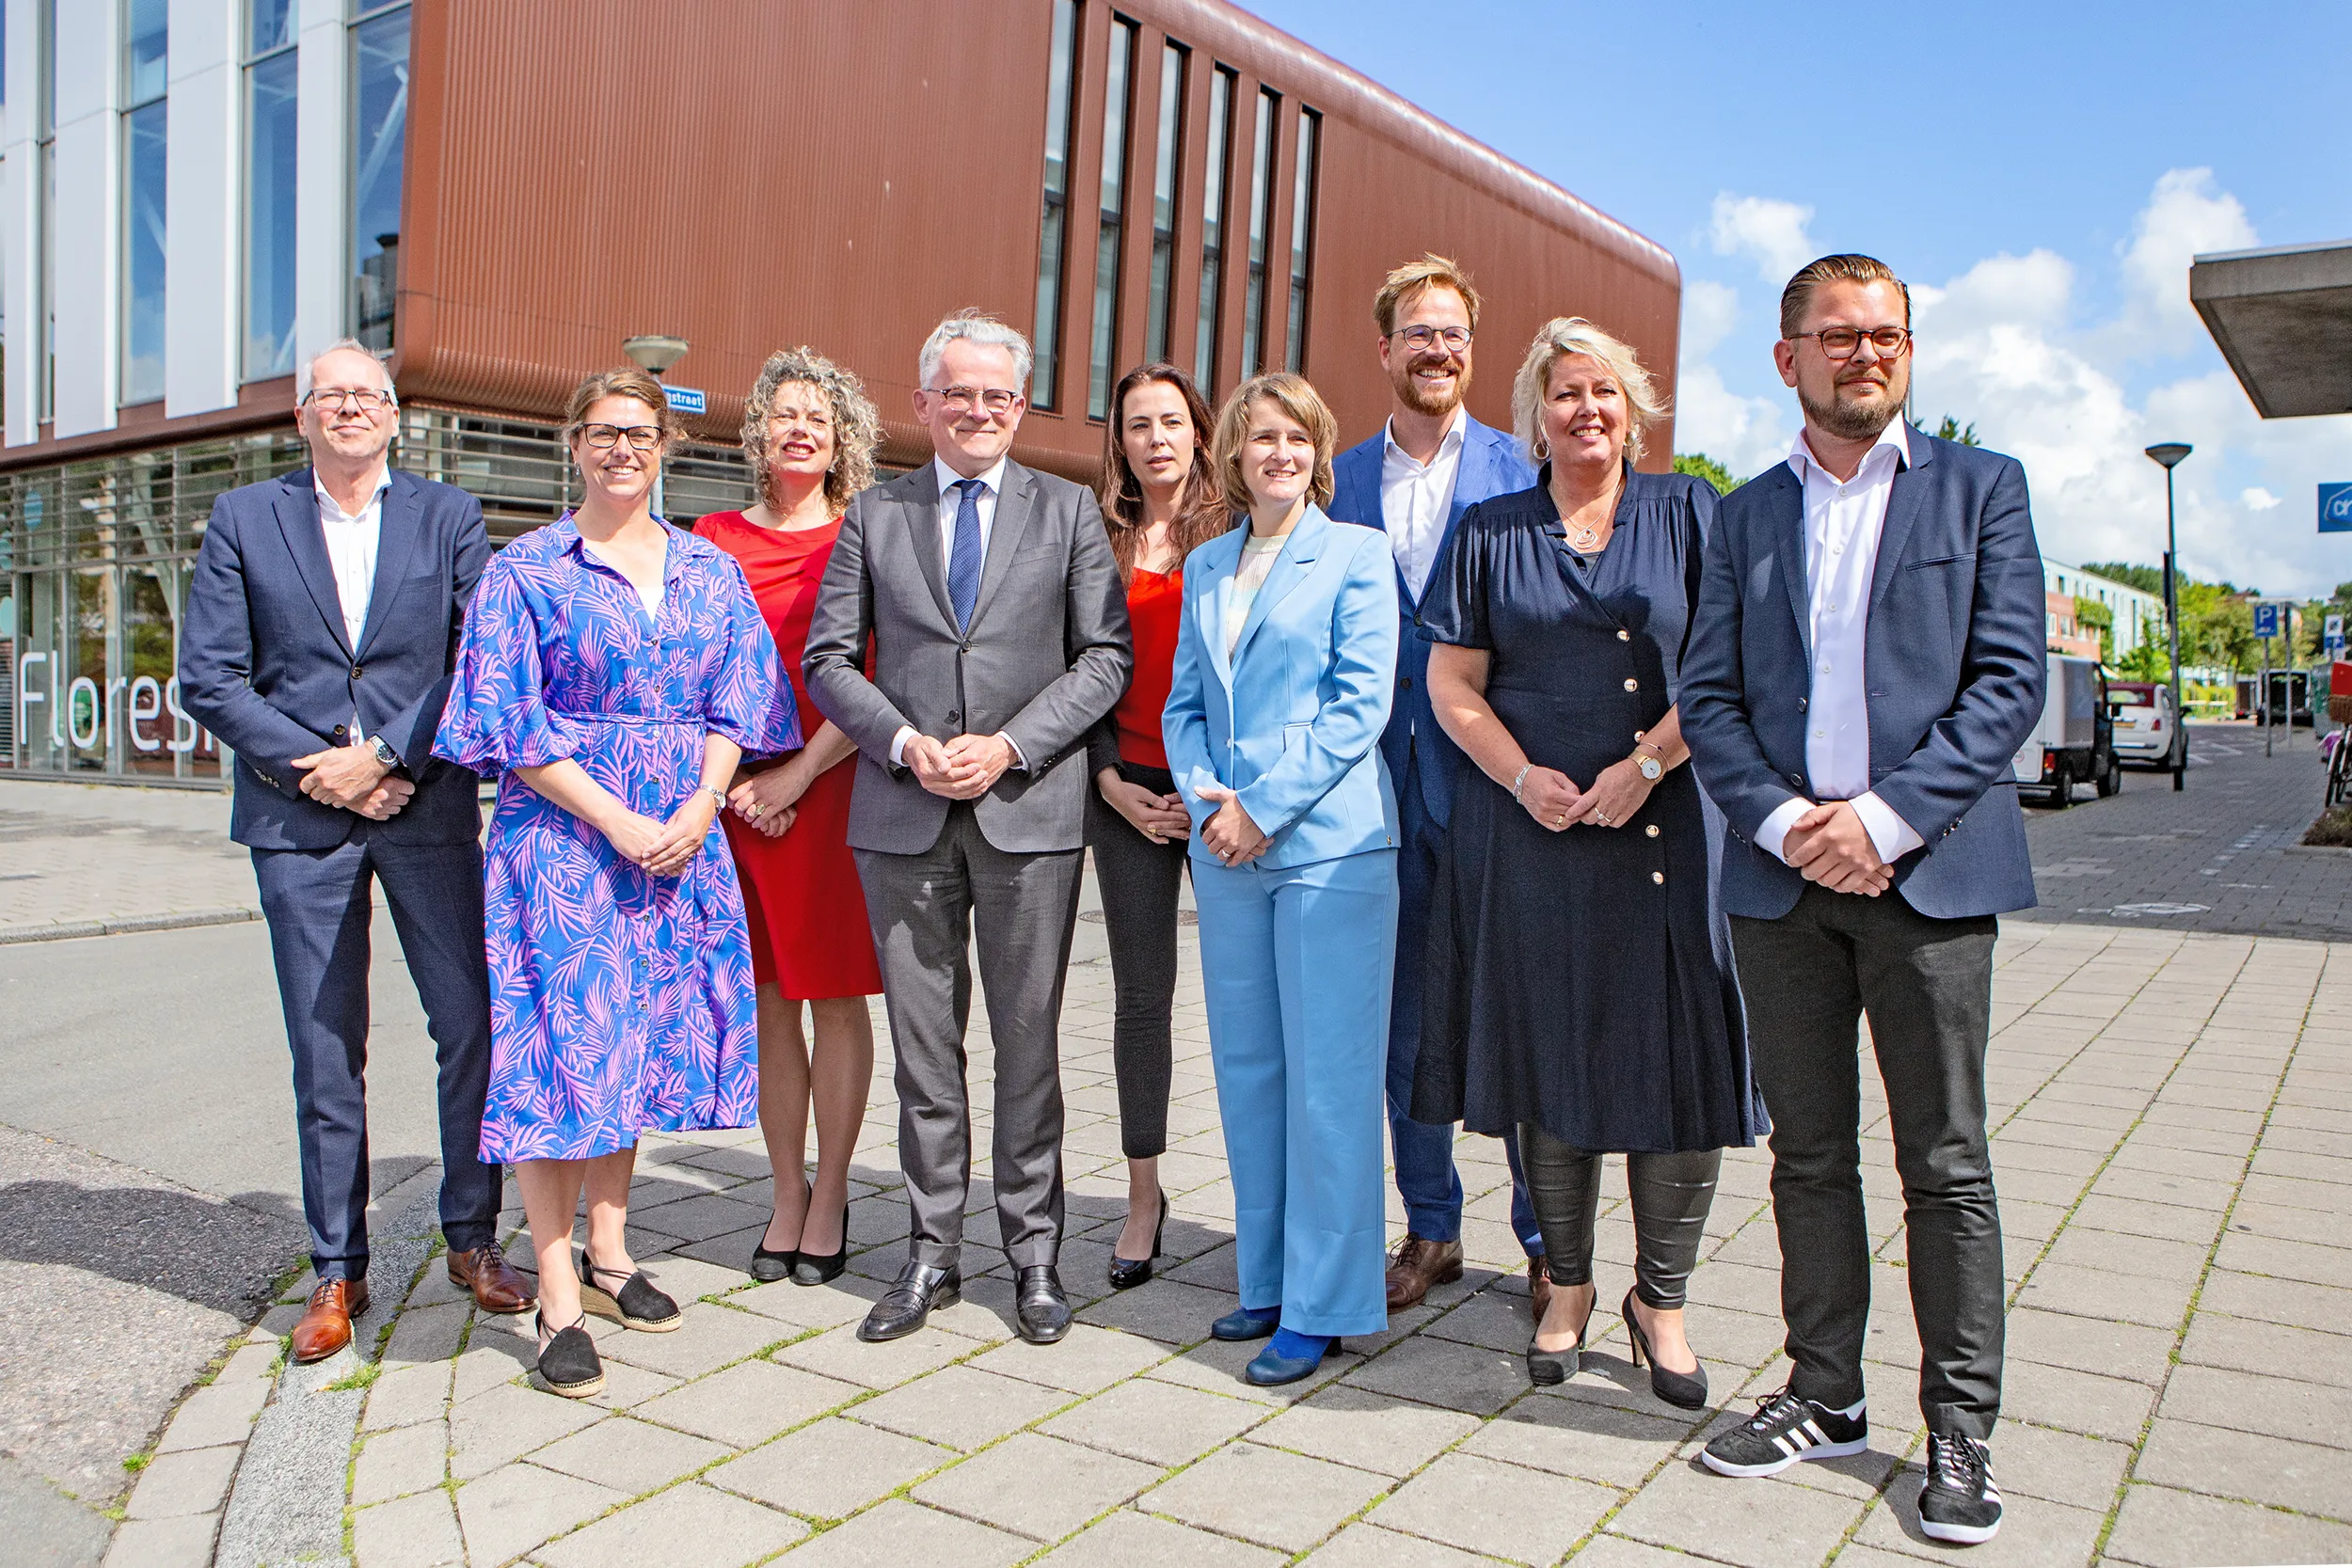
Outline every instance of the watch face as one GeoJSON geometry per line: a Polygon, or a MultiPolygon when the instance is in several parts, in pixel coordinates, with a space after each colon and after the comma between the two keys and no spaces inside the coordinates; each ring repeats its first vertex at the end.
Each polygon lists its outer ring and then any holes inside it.
{"type": "Polygon", "coordinates": [[[1637,764],[1640,771],[1645,780],[1655,783],[1662,774],[1662,766],[1656,758],[1643,757],[1637,764]]]}

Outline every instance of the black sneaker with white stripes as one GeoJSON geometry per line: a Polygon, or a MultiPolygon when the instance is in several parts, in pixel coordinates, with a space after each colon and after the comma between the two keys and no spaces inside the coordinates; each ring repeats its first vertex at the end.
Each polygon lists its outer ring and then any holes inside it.
{"type": "Polygon", "coordinates": [[[1929,1435],[1928,1478],[1919,1500],[1921,1528],[1930,1538],[1969,1545],[1985,1542],[1997,1533],[2002,1514],[2002,1499],[1991,1474],[1988,1444],[1971,1437],[1929,1435]]]}
{"type": "Polygon", "coordinates": [[[1849,1416],[1799,1397],[1786,1388],[1762,1401],[1754,1416],[1740,1425],[1717,1434],[1701,1454],[1706,1465],[1724,1475],[1745,1478],[1773,1475],[1804,1460],[1819,1460],[1861,1453],[1867,1448],[1867,1418],[1859,1410],[1849,1416]]]}

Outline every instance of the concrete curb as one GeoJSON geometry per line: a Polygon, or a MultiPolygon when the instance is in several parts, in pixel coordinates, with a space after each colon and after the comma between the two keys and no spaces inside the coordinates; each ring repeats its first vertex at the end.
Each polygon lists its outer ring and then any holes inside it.
{"type": "Polygon", "coordinates": [[[0,945],[141,933],[259,921],[263,917],[259,907],[234,907],[220,909],[0,927],[0,945]]]}
{"type": "Polygon", "coordinates": [[[222,1524],[215,1562],[220,1568],[274,1568],[279,1564],[349,1564],[342,1538],[351,1459],[365,1390],[331,1388],[376,1358],[379,1335],[404,1307],[413,1280],[437,1237],[438,1163],[418,1171],[380,1199],[371,1222],[371,1278],[382,1287],[356,1326],[353,1346],[321,1363],[284,1368],[246,1447],[222,1524]]]}

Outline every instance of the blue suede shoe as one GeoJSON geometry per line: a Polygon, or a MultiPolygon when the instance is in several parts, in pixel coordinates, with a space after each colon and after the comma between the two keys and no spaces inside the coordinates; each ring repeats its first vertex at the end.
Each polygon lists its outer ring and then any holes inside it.
{"type": "Polygon", "coordinates": [[[1283,1328],[1247,1367],[1245,1376],[1253,1386],[1271,1386],[1296,1382],[1315,1373],[1326,1354],[1341,1341],[1335,1337],[1306,1335],[1283,1328]]]}
{"type": "Polygon", "coordinates": [[[1247,1341],[1269,1337],[1276,1333],[1279,1323],[1279,1307],[1256,1309],[1242,1307],[1215,1321],[1211,1327],[1211,1338],[1222,1341],[1247,1341]]]}

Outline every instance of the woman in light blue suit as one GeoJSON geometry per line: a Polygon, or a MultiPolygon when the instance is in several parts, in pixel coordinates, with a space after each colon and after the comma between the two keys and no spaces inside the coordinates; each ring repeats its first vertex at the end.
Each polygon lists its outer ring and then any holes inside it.
{"type": "Polygon", "coordinates": [[[1384,534],[1327,516],[1337,423],[1304,378],[1277,372],[1250,380],[1223,409],[1212,456],[1229,507],[1250,521],[1191,552],[1164,732],[1171,772],[1194,822],[1193,866],[1211,1046],[1234,1192],[1241,1308],[1212,1325],[1218,1339],[1273,1338],[1247,1370],[1253,1384],[1285,1384],[1310,1375],[1340,1337],[1386,1329],[1382,1180],[1383,1081],[1398,898],[1396,800],[1377,744],[1389,715],[1399,630],[1394,568],[1384,534]]]}

